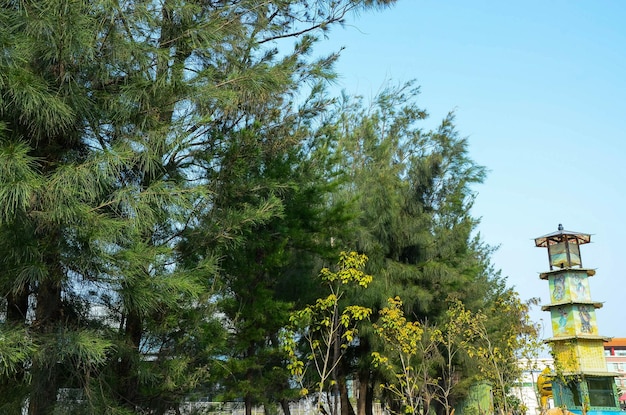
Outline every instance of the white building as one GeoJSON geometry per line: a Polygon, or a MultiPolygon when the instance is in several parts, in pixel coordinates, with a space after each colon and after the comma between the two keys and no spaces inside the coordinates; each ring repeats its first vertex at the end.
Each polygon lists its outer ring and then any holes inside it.
{"type": "MultiPolygon", "coordinates": [[[[531,360],[521,360],[520,364],[523,369],[522,379],[512,392],[516,396],[520,399],[526,408],[526,415],[539,415],[541,411],[539,400],[540,397],[537,388],[537,379],[539,375],[546,367],[553,368],[553,358],[538,358],[531,360]]],[[[550,407],[553,407],[553,403],[549,401],[550,407]]]]}

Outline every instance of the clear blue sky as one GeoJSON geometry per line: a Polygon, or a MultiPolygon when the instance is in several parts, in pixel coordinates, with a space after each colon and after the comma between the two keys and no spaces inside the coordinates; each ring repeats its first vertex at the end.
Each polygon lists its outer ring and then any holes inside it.
{"type": "MultiPolygon", "coordinates": [[[[416,79],[421,88],[421,105],[430,112],[433,124],[453,109],[457,113],[457,129],[469,139],[471,157],[490,171],[485,183],[476,187],[477,197],[473,213],[482,220],[479,230],[487,243],[501,247],[492,260],[524,299],[540,296],[542,305],[549,303],[547,282],[539,279],[537,274],[549,270],[545,248],[534,248],[533,238],[555,231],[560,222],[568,229],[592,234],[592,243],[581,247],[584,267],[597,268],[597,274],[591,280],[592,299],[605,303],[597,312],[599,334],[614,337],[626,337],[626,299],[622,261],[626,256],[626,223],[624,219],[626,161],[626,1],[526,1],[522,2],[449,0],[445,1],[399,0],[395,6],[379,12],[369,12],[349,17],[345,28],[332,30],[320,50],[345,48],[336,70],[341,74],[337,88],[371,98],[389,78],[395,82],[416,79]]],[[[532,320],[549,322],[549,314],[538,309],[532,312],[532,320]]],[[[547,326],[543,337],[551,337],[551,328],[547,326]]]]}

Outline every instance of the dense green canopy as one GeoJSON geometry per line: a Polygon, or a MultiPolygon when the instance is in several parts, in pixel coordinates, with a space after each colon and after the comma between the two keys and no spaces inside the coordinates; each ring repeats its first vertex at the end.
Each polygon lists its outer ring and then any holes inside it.
{"type": "MultiPolygon", "coordinates": [[[[482,181],[485,169],[472,161],[450,115],[436,131],[422,131],[418,123],[427,115],[415,106],[416,92],[405,86],[385,90],[369,108],[357,97],[332,98],[325,88],[335,75],[331,66],[339,55],[312,58],[316,39],[351,13],[393,4],[394,0],[237,0],[217,1],[195,0],[25,0],[0,2],[0,412],[37,414],[162,414],[198,397],[244,400],[248,415],[254,405],[280,406],[288,413],[288,402],[299,398],[281,341],[291,313],[325,294],[317,278],[320,268],[335,263],[340,251],[359,251],[369,257],[367,272],[374,275],[374,283],[359,300],[376,310],[392,295],[401,295],[413,319],[443,320],[450,295],[474,309],[490,306],[505,291],[504,281],[489,268],[489,251],[474,234],[477,221],[471,217],[472,185],[482,181]]],[[[373,343],[364,325],[359,347],[332,380],[345,386],[345,379],[362,377],[366,388],[377,374],[365,370],[373,343]]]]}

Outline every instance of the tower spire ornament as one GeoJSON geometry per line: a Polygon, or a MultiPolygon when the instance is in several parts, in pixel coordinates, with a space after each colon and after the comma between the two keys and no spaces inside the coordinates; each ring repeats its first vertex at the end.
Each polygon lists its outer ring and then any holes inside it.
{"type": "Polygon", "coordinates": [[[601,308],[602,304],[591,300],[589,279],[596,274],[594,269],[583,268],[580,250],[580,246],[591,242],[591,235],[579,232],[566,231],[560,223],[556,232],[535,238],[535,246],[547,248],[550,270],[540,274],[540,280],[548,280],[550,292],[550,304],[542,306],[542,311],[550,311],[553,337],[545,340],[551,347],[555,362],[555,370],[550,374],[554,403],[556,407],[581,415],[601,415],[620,411],[614,379],[618,374],[607,372],[603,343],[610,339],[598,334],[598,329],[595,310],[601,308]]]}

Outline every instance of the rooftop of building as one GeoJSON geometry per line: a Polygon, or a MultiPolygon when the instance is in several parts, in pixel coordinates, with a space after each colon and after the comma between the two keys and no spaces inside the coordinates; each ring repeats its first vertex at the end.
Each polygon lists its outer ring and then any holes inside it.
{"type": "Polygon", "coordinates": [[[604,343],[604,348],[618,347],[622,347],[626,348],[626,338],[612,338],[611,340],[604,343]]]}

